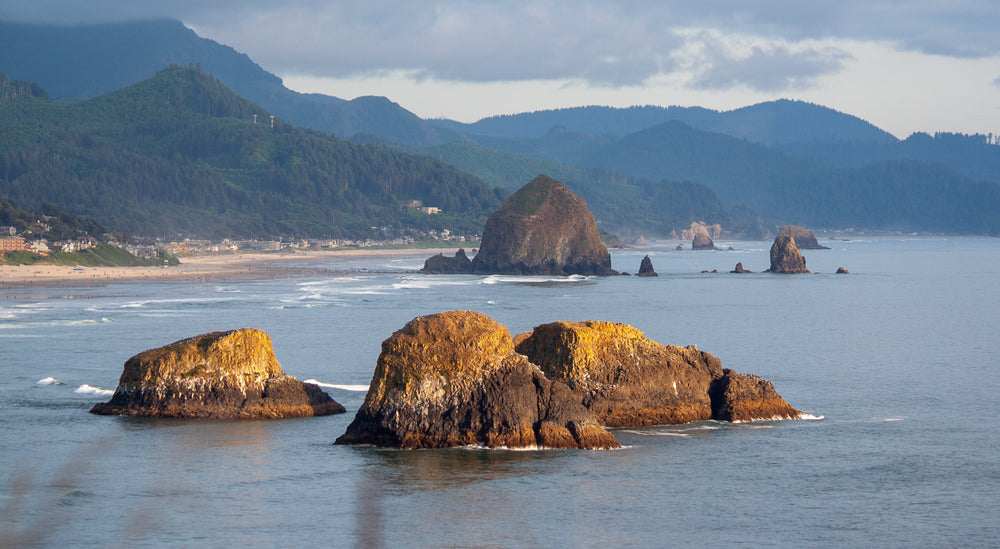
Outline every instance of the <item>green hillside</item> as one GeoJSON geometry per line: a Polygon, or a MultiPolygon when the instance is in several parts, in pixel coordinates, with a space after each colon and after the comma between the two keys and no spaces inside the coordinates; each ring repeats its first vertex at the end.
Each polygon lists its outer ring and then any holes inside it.
{"type": "Polygon", "coordinates": [[[149,236],[191,235],[204,237],[365,236],[376,226],[402,226],[479,233],[486,216],[499,206],[503,193],[489,188],[482,181],[429,157],[402,153],[386,147],[355,144],[276,120],[272,130],[270,113],[240,97],[199,68],[173,66],[136,85],[90,100],[62,107],[38,97],[26,96],[0,104],[0,195],[32,208],[48,201],[72,213],[91,215],[114,230],[149,236]],[[400,206],[411,199],[442,208],[444,214],[429,216],[400,206]]]}

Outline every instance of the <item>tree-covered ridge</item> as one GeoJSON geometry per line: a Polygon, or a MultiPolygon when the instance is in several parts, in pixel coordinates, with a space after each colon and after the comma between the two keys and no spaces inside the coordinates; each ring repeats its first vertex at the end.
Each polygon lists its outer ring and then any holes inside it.
{"type": "Polygon", "coordinates": [[[399,225],[477,233],[487,215],[499,205],[503,194],[488,188],[482,181],[429,157],[404,153],[382,146],[358,145],[275,119],[272,129],[270,113],[235,94],[199,68],[172,66],[143,82],[97,98],[64,107],[30,96],[0,106],[0,122],[6,130],[0,136],[0,194],[32,207],[47,201],[71,211],[93,215],[114,229],[138,235],[163,236],[180,234],[210,237],[363,236],[374,226],[399,225]],[[442,208],[444,215],[430,216],[400,207],[411,199],[442,208]]]}
{"type": "Polygon", "coordinates": [[[37,83],[21,80],[12,80],[4,74],[0,72],[0,103],[11,101],[23,96],[31,96],[46,99],[48,98],[47,94],[37,83]]]}

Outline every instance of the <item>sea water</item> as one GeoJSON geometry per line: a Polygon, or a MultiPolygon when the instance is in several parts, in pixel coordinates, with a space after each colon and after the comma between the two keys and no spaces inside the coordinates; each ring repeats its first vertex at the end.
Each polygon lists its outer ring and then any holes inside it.
{"type": "Polygon", "coordinates": [[[0,299],[0,546],[133,546],[538,547],[726,547],[983,547],[1000,545],[1000,422],[997,418],[1000,239],[885,238],[822,241],[832,249],[804,252],[813,275],[769,275],[767,242],[722,242],[723,252],[674,251],[674,243],[612,253],[614,268],[634,272],[648,252],[660,277],[526,277],[417,274],[423,258],[357,259],[329,266],[343,274],[268,280],[194,283],[122,282],[99,286],[4,289],[0,299]],[[789,403],[809,414],[809,420],[731,424],[712,422],[613,431],[625,448],[614,451],[397,450],[332,445],[362,404],[383,340],[416,316],[453,309],[482,311],[517,333],[557,320],[606,320],[632,324],[658,343],[696,346],[719,357],[724,367],[768,378],[789,403]],[[202,333],[249,326],[268,331],[285,372],[320,383],[349,413],[330,417],[270,421],[184,421],[95,416],[87,411],[113,391],[125,360],[138,352],[202,333]],[[728,274],[738,261],[756,274],[728,274]],[[833,274],[842,265],[852,274],[833,274]]]}

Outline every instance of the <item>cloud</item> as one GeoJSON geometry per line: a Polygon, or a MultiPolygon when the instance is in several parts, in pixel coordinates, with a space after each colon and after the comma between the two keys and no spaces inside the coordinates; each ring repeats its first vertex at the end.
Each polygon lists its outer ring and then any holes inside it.
{"type": "Polygon", "coordinates": [[[137,2],[133,0],[9,0],[0,4],[0,19],[60,22],[91,22],[152,17],[177,17],[202,35],[245,52],[271,72],[338,78],[405,72],[416,78],[471,82],[553,80],[579,80],[599,86],[634,86],[656,76],[690,74],[692,64],[700,63],[691,81],[704,88],[740,83],[755,89],[774,90],[804,86],[819,76],[838,70],[848,57],[843,51],[814,44],[850,40],[889,43],[895,47],[950,57],[981,58],[1000,54],[1000,13],[993,0],[818,0],[806,2],[799,0],[702,0],[623,0],[617,3],[600,0],[499,0],[485,3],[466,0],[370,0],[366,2],[319,0],[215,0],[211,1],[165,0],[137,2]],[[690,29],[708,30],[722,36],[751,37],[756,46],[738,53],[724,48],[706,49],[690,29]]]}

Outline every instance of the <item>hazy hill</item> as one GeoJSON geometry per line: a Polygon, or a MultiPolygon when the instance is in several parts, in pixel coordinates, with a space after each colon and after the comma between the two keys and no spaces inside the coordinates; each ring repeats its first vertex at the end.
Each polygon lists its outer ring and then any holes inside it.
{"type": "Polygon", "coordinates": [[[694,181],[710,187],[725,204],[747,206],[780,223],[792,223],[831,228],[857,227],[866,229],[1000,234],[1000,185],[990,182],[980,183],[944,164],[904,158],[877,159],[860,167],[838,167],[809,156],[792,154],[760,144],[723,134],[699,130],[681,122],[671,121],[618,138],[558,130],[536,139],[474,137],[483,144],[536,158],[587,168],[599,168],[656,181],[694,181]]]}
{"type": "Polygon", "coordinates": [[[178,20],[146,21],[69,27],[61,26],[0,23],[0,70],[13,79],[33,81],[41,85],[57,102],[64,103],[90,98],[113,91],[151,77],[166,66],[197,64],[236,92],[292,123],[349,138],[359,133],[381,135],[390,141],[416,146],[422,146],[450,141],[458,137],[453,131],[436,127],[420,119],[393,102],[383,98],[360,98],[350,101],[318,94],[300,94],[284,87],[280,78],[262,69],[246,55],[211,40],[199,37],[178,20]]]}
{"type": "Polygon", "coordinates": [[[501,203],[500,196],[479,180],[429,157],[403,153],[384,146],[358,145],[278,120],[271,130],[269,112],[230,91],[223,83],[198,69],[173,66],[144,81],[103,96],[65,106],[29,95],[0,104],[0,195],[32,208],[47,201],[75,214],[90,214],[112,229],[150,236],[176,235],[265,237],[282,236],[357,236],[369,234],[371,226],[394,225],[479,232],[486,216],[501,203]],[[415,200],[443,208],[446,214],[431,216],[400,208],[402,201],[415,200]]]}
{"type": "Polygon", "coordinates": [[[670,107],[642,106],[619,108],[593,106],[541,111],[512,115],[503,115],[486,118],[471,124],[463,124],[435,119],[434,123],[470,134],[506,138],[539,138],[557,127],[569,132],[600,135],[624,136],[671,121],[682,122],[692,127],[768,145],[809,141],[836,141],[880,143],[896,141],[895,137],[863,120],[822,106],[800,101],[778,100],[727,111],[718,111],[697,107],[670,107]]]}

